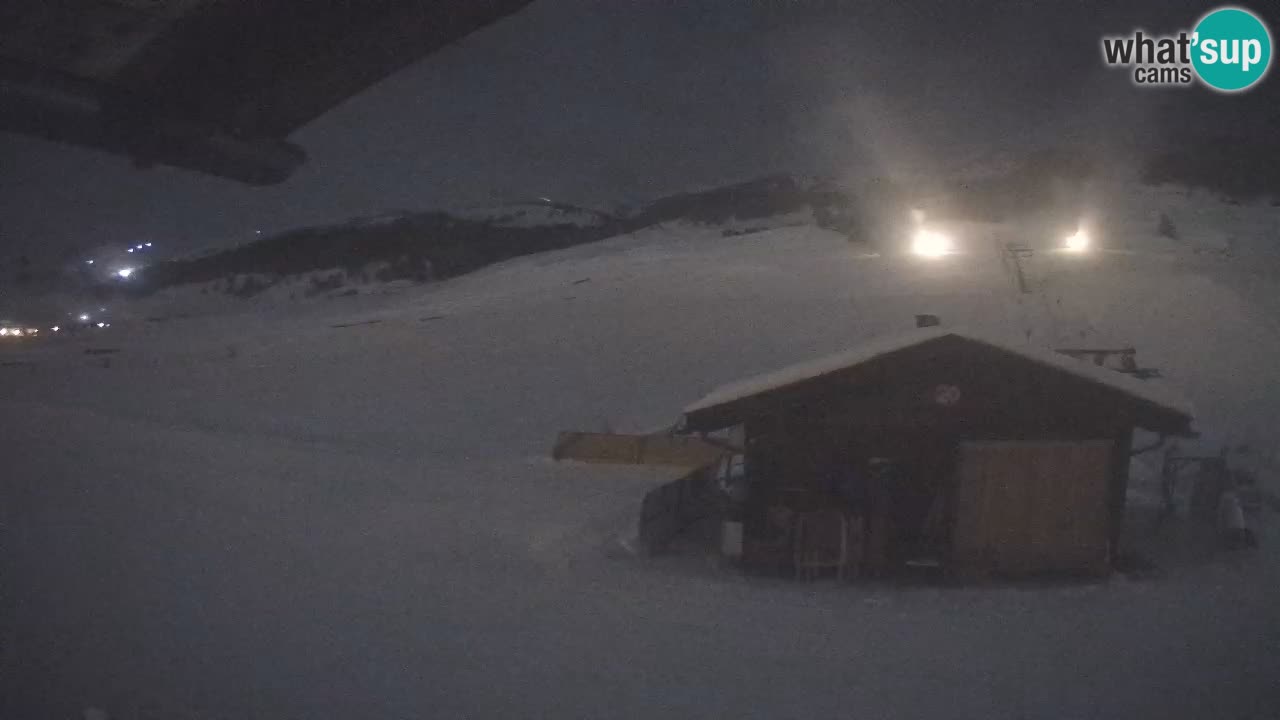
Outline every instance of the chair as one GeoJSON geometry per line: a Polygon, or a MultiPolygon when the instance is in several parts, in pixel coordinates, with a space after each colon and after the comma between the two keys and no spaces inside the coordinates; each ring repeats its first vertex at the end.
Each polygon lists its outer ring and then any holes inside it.
{"type": "Polygon", "coordinates": [[[819,571],[830,568],[835,570],[837,580],[843,581],[850,563],[850,523],[845,514],[837,510],[822,510],[800,513],[796,522],[795,557],[796,578],[800,580],[813,580],[817,578],[819,571]]]}

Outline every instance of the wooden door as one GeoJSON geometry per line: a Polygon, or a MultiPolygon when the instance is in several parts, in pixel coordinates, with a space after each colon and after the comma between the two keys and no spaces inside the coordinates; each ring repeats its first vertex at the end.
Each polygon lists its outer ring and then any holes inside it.
{"type": "Polygon", "coordinates": [[[1105,573],[1108,566],[1109,509],[1108,498],[1111,440],[1059,442],[999,442],[965,443],[961,445],[953,538],[953,566],[962,575],[1008,574],[1013,575],[1046,572],[1072,572],[1105,573]]]}

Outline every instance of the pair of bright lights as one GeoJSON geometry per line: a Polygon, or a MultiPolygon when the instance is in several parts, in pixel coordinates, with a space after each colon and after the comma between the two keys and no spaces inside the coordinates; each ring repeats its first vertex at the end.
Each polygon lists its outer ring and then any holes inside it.
{"type": "MultiPolygon", "coordinates": [[[[912,239],[911,250],[913,254],[924,257],[941,257],[955,252],[955,246],[951,237],[936,231],[921,228],[916,231],[912,239]]],[[[1079,253],[1087,251],[1091,243],[1089,236],[1084,230],[1079,230],[1065,239],[1064,247],[1066,251],[1079,253]]]]}

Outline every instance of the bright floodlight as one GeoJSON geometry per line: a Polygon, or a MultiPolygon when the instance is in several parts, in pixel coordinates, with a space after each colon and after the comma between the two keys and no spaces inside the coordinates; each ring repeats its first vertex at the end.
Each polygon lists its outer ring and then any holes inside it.
{"type": "Polygon", "coordinates": [[[912,253],[924,257],[940,257],[953,251],[953,243],[950,237],[940,233],[922,228],[916,231],[913,237],[911,248],[912,253]]]}
{"type": "Polygon", "coordinates": [[[145,245],[147,247],[151,247],[152,245],[152,243],[150,242],[146,242],[145,245]]]}
{"type": "Polygon", "coordinates": [[[123,268],[115,272],[117,276],[123,279],[127,279],[135,272],[135,268],[123,268]]]}
{"type": "Polygon", "coordinates": [[[102,328],[106,327],[106,324],[103,322],[98,322],[97,325],[98,328],[102,328]]]}
{"type": "Polygon", "coordinates": [[[6,336],[10,333],[8,328],[0,328],[0,336],[6,336]]]}
{"type": "Polygon", "coordinates": [[[87,260],[86,263],[91,265],[94,264],[95,261],[91,259],[89,260],[87,260]]]}
{"type": "Polygon", "coordinates": [[[58,332],[60,331],[60,327],[55,325],[55,326],[50,327],[53,332],[58,332]]]}
{"type": "Polygon", "coordinates": [[[79,320],[83,322],[85,322],[89,321],[90,317],[88,314],[83,314],[79,315],[79,320]]]}
{"type": "Polygon", "coordinates": [[[1090,240],[1087,234],[1082,230],[1077,230],[1077,232],[1067,238],[1065,242],[1065,249],[1074,252],[1082,252],[1087,250],[1090,244],[1090,240]]]}
{"type": "Polygon", "coordinates": [[[127,252],[131,253],[135,252],[135,248],[128,248],[127,252]]]}

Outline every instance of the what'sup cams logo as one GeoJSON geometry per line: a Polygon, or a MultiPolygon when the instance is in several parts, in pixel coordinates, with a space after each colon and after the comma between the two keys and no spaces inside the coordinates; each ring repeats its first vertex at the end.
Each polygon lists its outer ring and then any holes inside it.
{"type": "Polygon", "coordinates": [[[1261,81],[1269,68],[1272,51],[1272,39],[1268,28],[1257,14],[1238,7],[1221,7],[1202,17],[1191,32],[1183,31],[1173,36],[1150,36],[1140,31],[1128,36],[1112,36],[1102,38],[1102,54],[1106,65],[1132,68],[1132,81],[1138,86],[1187,86],[1197,81],[1216,91],[1229,93],[1247,90],[1261,81]]]}

